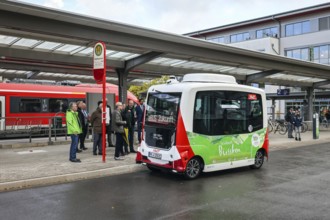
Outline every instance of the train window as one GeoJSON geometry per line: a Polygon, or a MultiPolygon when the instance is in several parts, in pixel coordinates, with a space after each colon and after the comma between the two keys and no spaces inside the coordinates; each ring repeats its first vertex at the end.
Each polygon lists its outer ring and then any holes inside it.
{"type": "Polygon", "coordinates": [[[68,101],[67,99],[51,98],[49,100],[49,112],[66,112],[66,111],[68,107],[68,101]]]}
{"type": "Polygon", "coordinates": [[[26,99],[21,99],[19,105],[19,111],[23,113],[41,112],[42,109],[41,100],[36,98],[30,98],[28,99],[24,98],[26,99]]]}

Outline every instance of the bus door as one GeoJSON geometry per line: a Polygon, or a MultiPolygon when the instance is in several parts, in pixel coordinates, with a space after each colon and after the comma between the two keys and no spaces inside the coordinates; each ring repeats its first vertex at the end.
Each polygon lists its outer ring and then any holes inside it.
{"type": "Polygon", "coordinates": [[[0,96],[0,130],[5,130],[5,98],[4,96],[0,96]]]}

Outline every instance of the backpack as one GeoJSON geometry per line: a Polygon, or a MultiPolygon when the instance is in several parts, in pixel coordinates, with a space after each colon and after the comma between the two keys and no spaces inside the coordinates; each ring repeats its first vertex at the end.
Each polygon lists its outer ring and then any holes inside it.
{"type": "Polygon", "coordinates": [[[290,116],[288,112],[285,116],[285,120],[286,122],[290,122],[290,116]]]}

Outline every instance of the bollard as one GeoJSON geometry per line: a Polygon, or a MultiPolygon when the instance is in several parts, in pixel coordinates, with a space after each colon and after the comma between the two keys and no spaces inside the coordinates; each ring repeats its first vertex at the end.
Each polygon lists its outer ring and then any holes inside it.
{"type": "Polygon", "coordinates": [[[319,139],[319,115],[316,113],[314,113],[313,116],[313,139],[319,139]]]}

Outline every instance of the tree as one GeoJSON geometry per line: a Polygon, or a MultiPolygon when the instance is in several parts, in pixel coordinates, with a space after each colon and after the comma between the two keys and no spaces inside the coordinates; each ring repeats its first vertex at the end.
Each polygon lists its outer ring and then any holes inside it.
{"type": "Polygon", "coordinates": [[[129,87],[129,91],[133,93],[135,96],[139,97],[141,92],[147,92],[147,91],[151,86],[161,84],[165,84],[166,82],[169,78],[169,76],[162,76],[161,78],[157,78],[150,81],[144,83],[140,86],[133,85],[129,87]]]}

